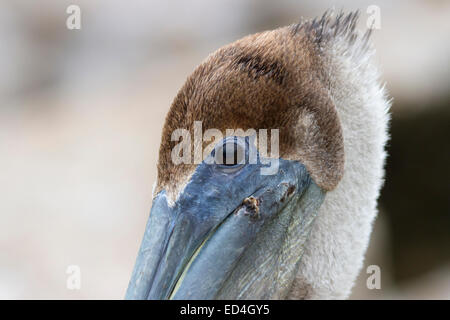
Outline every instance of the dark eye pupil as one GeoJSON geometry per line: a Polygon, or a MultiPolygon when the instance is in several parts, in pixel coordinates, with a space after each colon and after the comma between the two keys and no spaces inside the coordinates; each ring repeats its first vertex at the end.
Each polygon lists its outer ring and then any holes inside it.
{"type": "Polygon", "coordinates": [[[225,145],[224,145],[222,150],[223,158],[223,164],[227,166],[233,166],[238,164],[238,154],[237,145],[234,143],[229,143],[225,145]]]}

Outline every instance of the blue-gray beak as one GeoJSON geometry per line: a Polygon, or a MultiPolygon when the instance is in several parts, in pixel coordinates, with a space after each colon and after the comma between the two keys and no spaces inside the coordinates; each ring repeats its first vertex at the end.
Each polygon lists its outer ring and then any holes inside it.
{"type": "MultiPolygon", "coordinates": [[[[267,255],[266,250],[276,250],[276,243],[270,244],[283,237],[283,232],[290,232],[292,219],[303,219],[296,227],[306,234],[313,219],[316,209],[296,217],[303,195],[313,183],[303,165],[299,162],[277,159],[278,170],[272,175],[261,174],[261,169],[267,166],[268,162],[261,159],[255,147],[248,138],[229,137],[222,143],[237,143],[245,147],[245,155],[246,163],[233,166],[211,163],[210,159],[198,165],[189,182],[171,207],[164,190],[155,197],[130,283],[126,295],[126,299],[195,299],[242,298],[242,291],[230,283],[238,278],[243,278],[259,265],[252,265],[258,260],[250,257],[267,255]],[[256,164],[248,160],[253,151],[256,155],[256,164]]],[[[320,190],[316,194],[321,200],[322,194],[320,190]]],[[[209,157],[216,156],[214,150],[209,157]]]]}

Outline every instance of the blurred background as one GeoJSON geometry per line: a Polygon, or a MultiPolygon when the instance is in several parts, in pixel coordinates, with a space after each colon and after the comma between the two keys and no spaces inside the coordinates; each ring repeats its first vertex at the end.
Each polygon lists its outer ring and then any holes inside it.
{"type": "Polygon", "coordinates": [[[0,299],[123,299],[151,205],[151,189],[156,177],[156,162],[163,122],[172,100],[188,75],[212,51],[247,34],[297,22],[301,17],[312,18],[330,8],[361,11],[359,30],[367,29],[368,7],[374,5],[380,8],[380,29],[374,30],[373,39],[384,80],[393,99],[391,130],[386,178],[379,205],[380,213],[376,221],[364,266],[353,291],[351,299],[450,299],[450,202],[449,198],[450,128],[450,2],[446,1],[277,1],[263,0],[193,1],[43,0],[37,1],[3,0],[0,6],[0,299]],[[66,27],[67,7],[76,3],[81,9],[81,30],[70,30],[66,27]],[[378,265],[381,269],[381,290],[369,290],[366,286],[368,265],[378,265]],[[66,285],[69,265],[80,266],[82,288],[70,291],[66,285]]]}

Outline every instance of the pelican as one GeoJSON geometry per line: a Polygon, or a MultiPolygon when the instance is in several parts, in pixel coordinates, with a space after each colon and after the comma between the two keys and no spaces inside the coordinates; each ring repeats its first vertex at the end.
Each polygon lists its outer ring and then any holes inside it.
{"type": "Polygon", "coordinates": [[[357,11],[348,14],[327,12],[320,18],[247,36],[218,50],[207,57],[187,79],[172,103],[163,127],[152,207],[134,269],[126,294],[126,299],[343,299],[348,297],[362,265],[377,208],[377,200],[383,179],[390,101],[373,60],[374,50],[369,41],[370,31],[361,34],[355,27],[358,19],[357,11]],[[214,134],[199,141],[187,135],[178,140],[173,138],[176,130],[195,135],[199,124],[201,134],[223,132],[223,138],[214,134]],[[182,152],[190,161],[174,161],[174,155],[182,152]],[[260,134],[269,131],[277,132],[272,140],[260,134]],[[258,140],[268,141],[268,149],[261,148],[258,140]],[[183,139],[187,149],[176,149],[183,139]],[[272,165],[273,173],[262,172],[272,165]],[[202,150],[201,158],[191,155],[202,150]]]}

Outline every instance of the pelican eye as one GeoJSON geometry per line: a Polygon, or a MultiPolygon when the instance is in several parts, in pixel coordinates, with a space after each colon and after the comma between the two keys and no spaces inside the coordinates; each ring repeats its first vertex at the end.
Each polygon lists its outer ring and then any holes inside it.
{"type": "Polygon", "coordinates": [[[220,144],[215,148],[215,153],[214,158],[217,165],[222,171],[229,172],[234,172],[236,171],[245,165],[245,145],[235,137],[231,137],[226,139],[220,144]]]}

